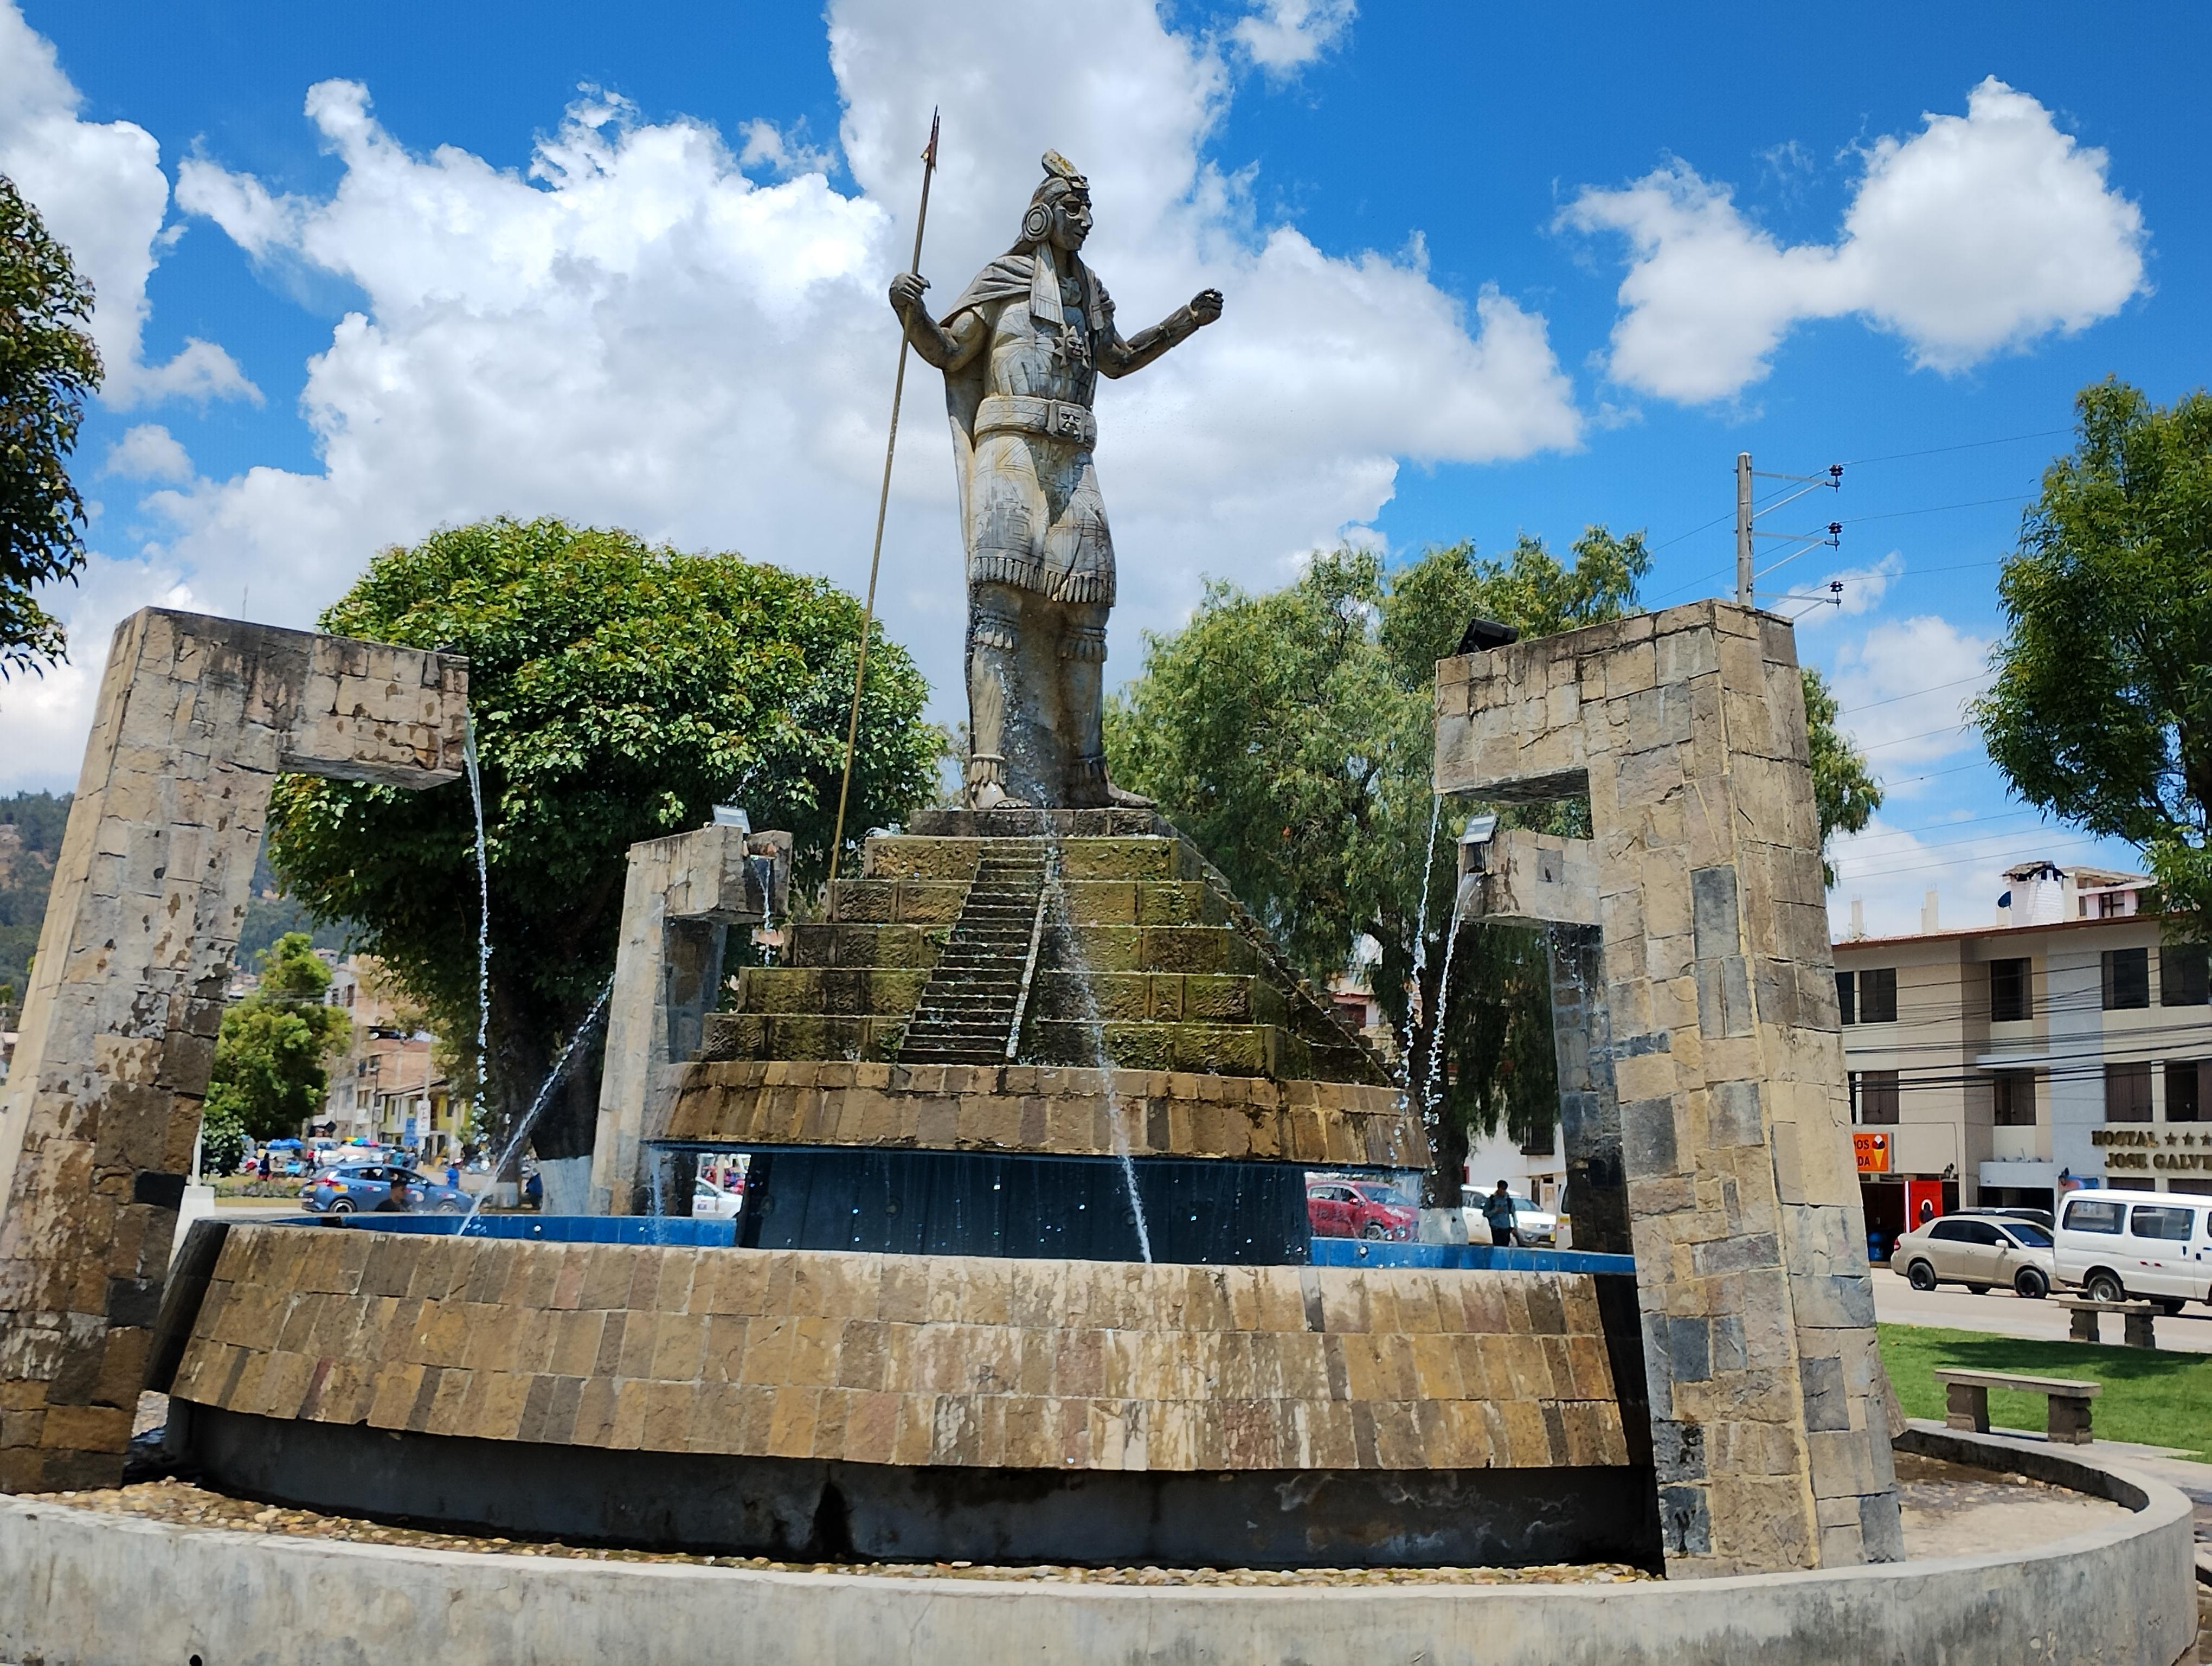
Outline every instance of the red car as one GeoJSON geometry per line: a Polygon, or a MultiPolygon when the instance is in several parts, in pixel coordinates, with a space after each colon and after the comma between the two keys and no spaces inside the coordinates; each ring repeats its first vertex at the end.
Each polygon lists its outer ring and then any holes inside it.
{"type": "Polygon", "coordinates": [[[1401,1201],[1391,1188],[1379,1182],[1316,1181],[1308,1183],[1308,1209],[1312,1236],[1411,1240],[1416,1234],[1419,1210],[1401,1201]]]}

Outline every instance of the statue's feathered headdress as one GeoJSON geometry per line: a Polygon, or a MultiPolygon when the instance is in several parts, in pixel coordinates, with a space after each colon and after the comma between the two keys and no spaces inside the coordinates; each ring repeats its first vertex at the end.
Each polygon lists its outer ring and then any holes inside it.
{"type": "Polygon", "coordinates": [[[1024,216],[1023,233],[1024,243],[1035,243],[1043,240],[1050,228],[1054,204],[1062,197],[1072,194],[1088,196],[1088,179],[1059,153],[1048,149],[1041,159],[1045,176],[1034,192],[1024,216]]]}

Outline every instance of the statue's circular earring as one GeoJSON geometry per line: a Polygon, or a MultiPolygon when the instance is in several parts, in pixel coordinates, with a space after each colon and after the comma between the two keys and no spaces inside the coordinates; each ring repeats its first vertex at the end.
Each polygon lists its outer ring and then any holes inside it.
{"type": "Polygon", "coordinates": [[[1042,241],[1048,235],[1054,218],[1050,204],[1037,203],[1030,205],[1025,214],[1023,224],[1023,234],[1025,241],[1033,242],[1042,241]]]}

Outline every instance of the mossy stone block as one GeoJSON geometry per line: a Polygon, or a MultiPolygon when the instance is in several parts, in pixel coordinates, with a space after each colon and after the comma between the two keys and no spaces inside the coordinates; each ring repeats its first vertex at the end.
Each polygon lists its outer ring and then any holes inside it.
{"type": "Polygon", "coordinates": [[[866,878],[882,879],[922,879],[968,881],[972,879],[987,842],[977,838],[945,838],[900,836],[870,841],[866,848],[864,874],[866,878]]]}
{"type": "Polygon", "coordinates": [[[1075,928],[1073,956],[1065,942],[1054,944],[1057,970],[1073,970],[1078,964],[1096,974],[1143,970],[1143,933],[1135,927],[1088,926],[1075,928]]]}
{"type": "Polygon", "coordinates": [[[969,888],[967,881],[902,880],[896,885],[896,918],[904,924],[950,926],[958,916],[969,888]]]}
{"type": "Polygon", "coordinates": [[[773,1015],[819,1013],[825,1010],[824,983],[832,974],[826,969],[808,967],[749,967],[740,970],[738,1000],[740,1012],[773,1015]]]}
{"type": "Polygon", "coordinates": [[[1066,881],[1167,880],[1177,878],[1177,841],[1152,837],[1075,839],[1064,842],[1060,848],[1062,876],[1066,881]]]}
{"type": "Polygon", "coordinates": [[[1065,889],[1069,915],[1078,925],[1134,926],[1137,922],[1137,895],[1141,887],[1133,881],[1118,880],[1066,881],[1065,889]]]}
{"type": "Polygon", "coordinates": [[[1112,1024],[1103,1026],[1104,1049],[1115,1068],[1127,1070],[1165,1070],[1178,1067],[1173,1063],[1175,1026],[1133,1024],[1112,1024]]]}
{"type": "Polygon", "coordinates": [[[894,919],[897,887],[896,882],[878,879],[839,879],[836,885],[831,901],[831,915],[835,921],[846,923],[887,923],[894,919]]]}
{"type": "Polygon", "coordinates": [[[1213,1023],[1249,1024],[1257,1021],[1254,988],[1256,980],[1248,976],[1196,974],[1182,977],[1183,998],[1182,1017],[1193,1020],[1213,1023]]]}
{"type": "Polygon", "coordinates": [[[1200,881],[1176,880],[1144,883],[1138,886],[1136,924],[1149,926],[1218,925],[1226,923],[1229,915],[1226,901],[1209,886],[1200,881]]]}
{"type": "Polygon", "coordinates": [[[1173,1042],[1170,1069],[1198,1073],[1261,1077],[1274,1073],[1276,1033],[1271,1026],[1188,1023],[1164,1028],[1173,1042]]]}
{"type": "Polygon", "coordinates": [[[1158,971],[1251,974],[1260,970],[1258,957],[1249,944],[1225,927],[1144,927],[1140,964],[1146,970],[1158,971]]]}
{"type": "Polygon", "coordinates": [[[740,1012],[709,1014],[704,1026],[702,1057],[711,1061],[750,1061],[767,1058],[767,1020],[760,1015],[740,1012]]]}
{"type": "Polygon", "coordinates": [[[1085,983],[1097,1019],[1141,1023],[1148,1018],[1146,976],[1139,973],[1094,973],[1087,979],[1065,970],[1050,970],[1039,973],[1034,993],[1035,1004],[1041,1017],[1073,1023],[1087,1022],[1094,1013],[1085,1006],[1085,983]]]}
{"type": "Polygon", "coordinates": [[[823,967],[835,964],[837,927],[825,923],[796,922],[788,928],[787,952],[790,964],[796,967],[823,967]]]}

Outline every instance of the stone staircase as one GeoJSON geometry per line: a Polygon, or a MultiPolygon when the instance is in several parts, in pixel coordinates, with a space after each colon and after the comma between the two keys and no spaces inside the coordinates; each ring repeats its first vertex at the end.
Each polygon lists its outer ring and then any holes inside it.
{"type": "Polygon", "coordinates": [[[902,1039],[897,1058],[901,1064],[995,1064],[1006,1062],[1029,983],[1048,872],[1048,848],[1042,840],[994,840],[980,861],[957,917],[902,1039]]]}

